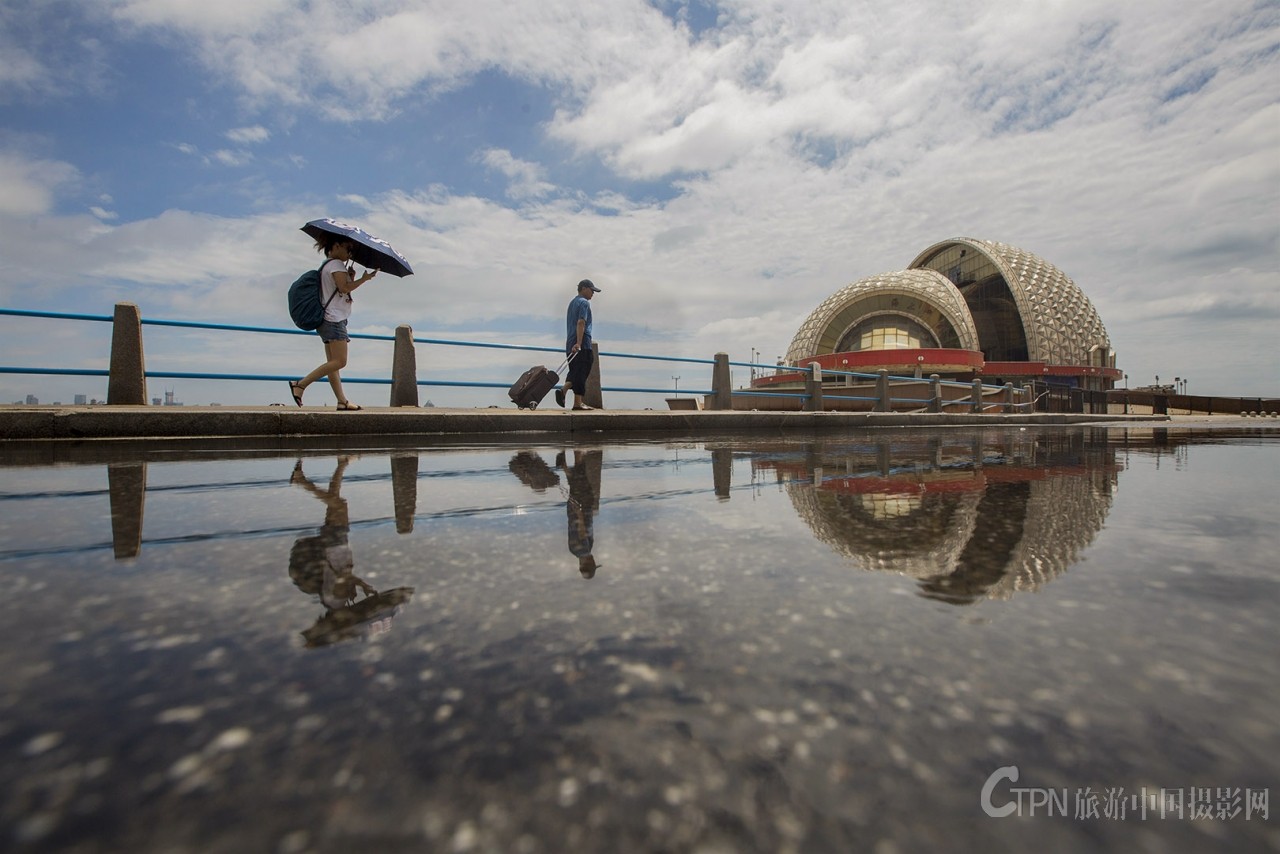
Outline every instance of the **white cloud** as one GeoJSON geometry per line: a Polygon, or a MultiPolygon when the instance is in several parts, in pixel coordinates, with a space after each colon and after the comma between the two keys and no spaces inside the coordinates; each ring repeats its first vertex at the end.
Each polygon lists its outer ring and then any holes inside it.
{"type": "Polygon", "coordinates": [[[242,145],[246,145],[266,142],[271,136],[270,131],[260,125],[236,128],[226,132],[225,136],[233,142],[242,145]]]}
{"type": "Polygon", "coordinates": [[[500,172],[509,179],[507,195],[514,199],[523,199],[544,196],[555,189],[554,185],[544,180],[545,170],[539,165],[515,158],[509,151],[502,149],[487,149],[479,153],[478,157],[488,168],[500,172]]]}
{"type": "Polygon", "coordinates": [[[0,216],[26,217],[46,214],[53,208],[57,191],[62,187],[79,179],[79,173],[74,166],[63,162],[30,158],[18,153],[0,151],[0,210],[0,216]]]}
{"type": "Polygon", "coordinates": [[[244,150],[236,150],[220,149],[213,152],[209,155],[209,159],[222,165],[234,167],[245,165],[253,160],[253,154],[244,150]]]}

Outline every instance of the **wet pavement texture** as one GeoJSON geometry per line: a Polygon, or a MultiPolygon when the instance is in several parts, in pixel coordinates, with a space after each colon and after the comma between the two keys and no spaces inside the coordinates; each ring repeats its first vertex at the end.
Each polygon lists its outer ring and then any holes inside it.
{"type": "Polygon", "coordinates": [[[559,445],[498,443],[327,447],[77,444],[38,452],[0,448],[0,580],[9,597],[0,660],[0,836],[12,850],[123,851],[877,851],[1280,850],[1268,799],[1280,776],[1280,635],[1279,428],[1133,427],[862,431],[857,435],[559,445]]]}

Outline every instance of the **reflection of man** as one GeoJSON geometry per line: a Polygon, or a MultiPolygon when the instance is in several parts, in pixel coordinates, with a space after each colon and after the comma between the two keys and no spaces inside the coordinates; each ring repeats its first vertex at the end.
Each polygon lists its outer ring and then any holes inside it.
{"type": "Polygon", "coordinates": [[[598,567],[592,552],[594,547],[593,517],[599,506],[599,490],[602,465],[602,450],[575,450],[574,465],[569,469],[565,452],[560,452],[557,456],[556,465],[565,472],[569,491],[567,506],[568,545],[570,552],[578,557],[580,574],[586,579],[593,578],[598,567]]]}
{"type": "Polygon", "coordinates": [[[348,540],[349,518],[347,501],[340,496],[342,479],[349,462],[349,457],[340,456],[326,490],[322,489],[305,476],[301,460],[297,461],[290,479],[291,484],[299,486],[321,500],[326,506],[325,518],[318,535],[300,537],[295,541],[290,554],[289,574],[295,585],[305,593],[317,595],[327,612],[303,633],[309,647],[325,645],[356,636],[358,627],[384,615],[409,598],[413,588],[399,588],[379,594],[373,587],[354,574],[354,557],[348,540]],[[357,601],[359,591],[363,591],[365,597],[357,601]]]}

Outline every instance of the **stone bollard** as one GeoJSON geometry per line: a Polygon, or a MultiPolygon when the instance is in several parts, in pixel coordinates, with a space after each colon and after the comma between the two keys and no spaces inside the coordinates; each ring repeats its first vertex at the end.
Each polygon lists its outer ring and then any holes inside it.
{"type": "Polygon", "coordinates": [[[888,412],[892,409],[891,404],[889,383],[887,370],[882,369],[878,371],[876,383],[876,400],[873,411],[878,412],[888,412]]]}
{"type": "Polygon", "coordinates": [[[706,397],[706,401],[709,409],[725,411],[733,409],[732,399],[731,375],[728,357],[727,353],[715,353],[712,380],[712,394],[706,397]]]}
{"type": "Polygon", "coordinates": [[[114,310],[112,334],[111,355],[107,403],[111,405],[143,405],[147,403],[140,313],[136,303],[117,303],[114,310]]]}
{"type": "Polygon", "coordinates": [[[393,353],[392,378],[390,394],[390,407],[417,407],[419,403],[416,364],[416,352],[414,347],[412,330],[409,325],[399,325],[396,330],[393,353]]]}
{"type": "Polygon", "coordinates": [[[599,342],[593,340],[593,362],[587,380],[587,386],[584,403],[599,410],[603,408],[600,374],[600,349],[599,342]]]}
{"type": "Polygon", "coordinates": [[[1004,387],[1005,399],[1004,411],[1006,414],[1018,412],[1014,400],[1014,389],[1012,383],[1005,383],[1004,387]]]}
{"type": "Polygon", "coordinates": [[[981,413],[983,410],[982,399],[983,401],[983,385],[980,379],[974,379],[971,385],[971,405],[970,409],[971,413],[981,413]]]}
{"type": "Polygon", "coordinates": [[[936,373],[930,375],[929,381],[930,395],[930,399],[928,409],[929,413],[940,413],[943,411],[942,400],[942,390],[940,376],[936,373]]]}
{"type": "Polygon", "coordinates": [[[805,411],[818,412],[823,411],[822,367],[816,362],[810,362],[810,374],[806,378],[806,393],[808,397],[805,402],[805,411]]]}

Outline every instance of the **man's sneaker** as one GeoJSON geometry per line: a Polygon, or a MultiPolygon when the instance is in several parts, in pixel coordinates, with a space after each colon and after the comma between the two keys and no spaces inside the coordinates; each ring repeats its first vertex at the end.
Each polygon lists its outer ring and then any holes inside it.
{"type": "Polygon", "coordinates": [[[557,388],[555,391],[555,399],[558,405],[563,409],[565,405],[565,392],[563,388],[557,388]]]}

